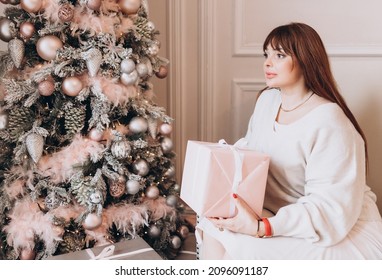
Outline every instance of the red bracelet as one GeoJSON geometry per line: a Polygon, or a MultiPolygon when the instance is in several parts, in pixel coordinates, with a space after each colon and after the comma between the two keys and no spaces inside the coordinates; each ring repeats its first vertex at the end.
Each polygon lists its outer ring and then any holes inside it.
{"type": "Polygon", "coordinates": [[[265,231],[264,237],[271,237],[272,235],[272,231],[271,226],[268,219],[266,218],[262,218],[262,222],[264,223],[264,227],[265,231]]]}

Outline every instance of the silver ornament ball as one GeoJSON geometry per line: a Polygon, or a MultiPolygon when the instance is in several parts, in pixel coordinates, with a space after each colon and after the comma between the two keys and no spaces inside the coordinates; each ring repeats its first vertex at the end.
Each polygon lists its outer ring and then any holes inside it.
{"type": "Polygon", "coordinates": [[[138,80],[139,76],[137,71],[135,70],[132,71],[132,72],[128,74],[129,73],[122,73],[120,77],[121,82],[125,85],[130,86],[135,84],[138,80]]]}
{"type": "Polygon", "coordinates": [[[171,139],[168,137],[164,137],[161,141],[161,147],[163,151],[163,153],[165,153],[166,154],[171,152],[173,148],[173,143],[172,139],[171,139]]]}
{"type": "Polygon", "coordinates": [[[154,238],[155,239],[159,237],[160,237],[161,233],[161,229],[156,225],[150,225],[149,229],[148,230],[148,234],[150,238],[154,238]]]}
{"type": "Polygon", "coordinates": [[[175,175],[176,171],[174,166],[170,166],[168,170],[164,173],[164,176],[168,178],[173,178],[175,175]]]}
{"type": "Polygon", "coordinates": [[[91,140],[99,142],[100,141],[104,138],[103,137],[104,132],[96,128],[92,128],[89,133],[88,135],[91,140]]]}
{"type": "Polygon", "coordinates": [[[134,180],[128,180],[126,183],[126,190],[128,194],[134,195],[138,193],[142,186],[141,185],[138,181],[134,180]]]}
{"type": "Polygon", "coordinates": [[[136,66],[135,62],[131,59],[123,59],[120,65],[120,69],[122,73],[126,73],[129,74],[134,71],[136,66]]]}
{"type": "Polygon", "coordinates": [[[151,199],[157,199],[159,197],[160,193],[160,192],[157,186],[152,185],[152,186],[147,187],[145,193],[146,197],[150,198],[151,199]]]}
{"type": "Polygon", "coordinates": [[[188,227],[185,225],[181,225],[178,230],[178,232],[180,236],[182,239],[186,239],[188,237],[189,233],[190,232],[188,227]]]}
{"type": "Polygon", "coordinates": [[[136,69],[137,72],[140,78],[145,77],[148,75],[148,68],[146,64],[144,63],[140,63],[138,65],[137,63],[136,69]]]}
{"type": "Polygon", "coordinates": [[[170,237],[170,246],[174,249],[179,249],[181,247],[182,243],[182,242],[179,236],[175,235],[174,235],[170,237]]]}
{"type": "Polygon", "coordinates": [[[93,230],[99,227],[102,223],[102,216],[100,216],[94,213],[91,213],[87,215],[82,225],[83,225],[84,228],[88,230],[93,230]]]}
{"type": "Polygon", "coordinates": [[[171,125],[167,123],[163,123],[160,127],[159,129],[160,133],[164,135],[168,135],[172,133],[172,127],[171,125]]]}
{"type": "Polygon", "coordinates": [[[133,168],[135,173],[141,176],[146,176],[149,172],[149,165],[146,160],[142,159],[137,159],[133,164],[133,168]]]}
{"type": "Polygon", "coordinates": [[[141,117],[135,117],[133,118],[132,118],[129,124],[129,131],[132,133],[139,134],[137,133],[142,133],[146,132],[148,128],[148,124],[145,118],[141,117]]]}
{"type": "Polygon", "coordinates": [[[178,199],[175,195],[170,195],[168,196],[167,196],[166,200],[166,204],[172,207],[175,207],[177,205],[178,199]]]}

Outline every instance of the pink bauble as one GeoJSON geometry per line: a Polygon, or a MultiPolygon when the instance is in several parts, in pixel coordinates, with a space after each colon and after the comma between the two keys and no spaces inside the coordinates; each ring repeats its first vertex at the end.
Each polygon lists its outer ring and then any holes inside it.
{"type": "Polygon", "coordinates": [[[90,130],[89,134],[89,138],[94,141],[101,141],[103,138],[104,132],[99,130],[95,128],[94,128],[90,130]]]}
{"type": "Polygon", "coordinates": [[[162,79],[166,78],[168,74],[168,69],[164,66],[160,66],[159,70],[158,71],[155,75],[159,78],[162,79]]]}
{"type": "Polygon", "coordinates": [[[21,8],[30,13],[37,13],[42,7],[43,1],[41,0],[20,0],[21,8]]]}
{"type": "Polygon", "coordinates": [[[170,134],[172,131],[172,126],[170,124],[164,123],[160,126],[160,130],[159,128],[161,134],[166,135],[170,134]]]}
{"type": "Polygon", "coordinates": [[[28,22],[23,22],[20,26],[20,33],[24,39],[30,39],[34,34],[36,30],[34,25],[32,23],[28,22]]]}
{"type": "Polygon", "coordinates": [[[58,50],[63,47],[63,44],[61,40],[57,37],[53,35],[46,35],[48,36],[41,37],[37,42],[36,47],[38,55],[45,60],[48,61],[55,59],[58,50]]]}
{"type": "Polygon", "coordinates": [[[86,5],[87,5],[88,8],[92,10],[95,10],[96,11],[100,9],[102,2],[102,0],[88,0],[86,5]]]}
{"type": "Polygon", "coordinates": [[[78,78],[74,76],[66,78],[65,78],[62,84],[62,90],[66,95],[74,97],[75,96],[76,96],[80,93],[83,88],[83,86],[82,81],[78,78]]]}
{"type": "Polygon", "coordinates": [[[34,250],[24,248],[24,249],[21,250],[19,258],[21,259],[19,260],[34,260],[36,256],[36,254],[34,250]]]}
{"type": "Polygon", "coordinates": [[[122,12],[125,14],[129,15],[132,14],[136,14],[138,11],[141,5],[141,0],[119,0],[118,3],[122,12]]]}
{"type": "Polygon", "coordinates": [[[147,188],[145,192],[146,196],[147,197],[151,199],[155,199],[158,198],[160,193],[158,187],[157,187],[153,185],[147,188]]]}
{"type": "Polygon", "coordinates": [[[48,96],[52,95],[55,89],[55,86],[53,82],[49,80],[47,80],[40,82],[38,85],[38,90],[40,94],[40,95],[44,96],[48,96]]]}

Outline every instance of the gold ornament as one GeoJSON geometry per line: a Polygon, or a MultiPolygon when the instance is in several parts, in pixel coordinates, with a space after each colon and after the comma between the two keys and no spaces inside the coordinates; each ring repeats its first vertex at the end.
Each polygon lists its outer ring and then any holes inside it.
{"type": "Polygon", "coordinates": [[[25,46],[23,41],[17,38],[10,40],[8,44],[8,49],[13,62],[17,68],[20,68],[22,61],[24,57],[25,51],[25,46]]]}
{"type": "Polygon", "coordinates": [[[43,153],[44,139],[42,136],[36,133],[30,133],[26,138],[26,147],[29,154],[34,162],[37,163],[41,157],[43,153]]]}

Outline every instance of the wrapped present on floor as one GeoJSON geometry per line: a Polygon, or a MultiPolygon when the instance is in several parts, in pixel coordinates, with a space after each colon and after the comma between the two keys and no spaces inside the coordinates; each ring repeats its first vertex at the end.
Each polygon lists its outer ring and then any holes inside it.
{"type": "Polygon", "coordinates": [[[151,247],[141,238],[137,236],[137,238],[130,240],[121,241],[110,245],[106,245],[102,246],[89,248],[84,250],[49,257],[47,260],[162,260],[159,254],[151,247]]]}
{"type": "Polygon", "coordinates": [[[236,193],[259,215],[261,215],[263,206],[266,182],[270,160],[269,156],[253,150],[238,147],[234,145],[229,145],[222,141],[215,143],[195,141],[188,141],[181,185],[181,197],[185,203],[189,205],[200,217],[230,217],[234,216],[236,211],[232,194],[236,193]]]}

